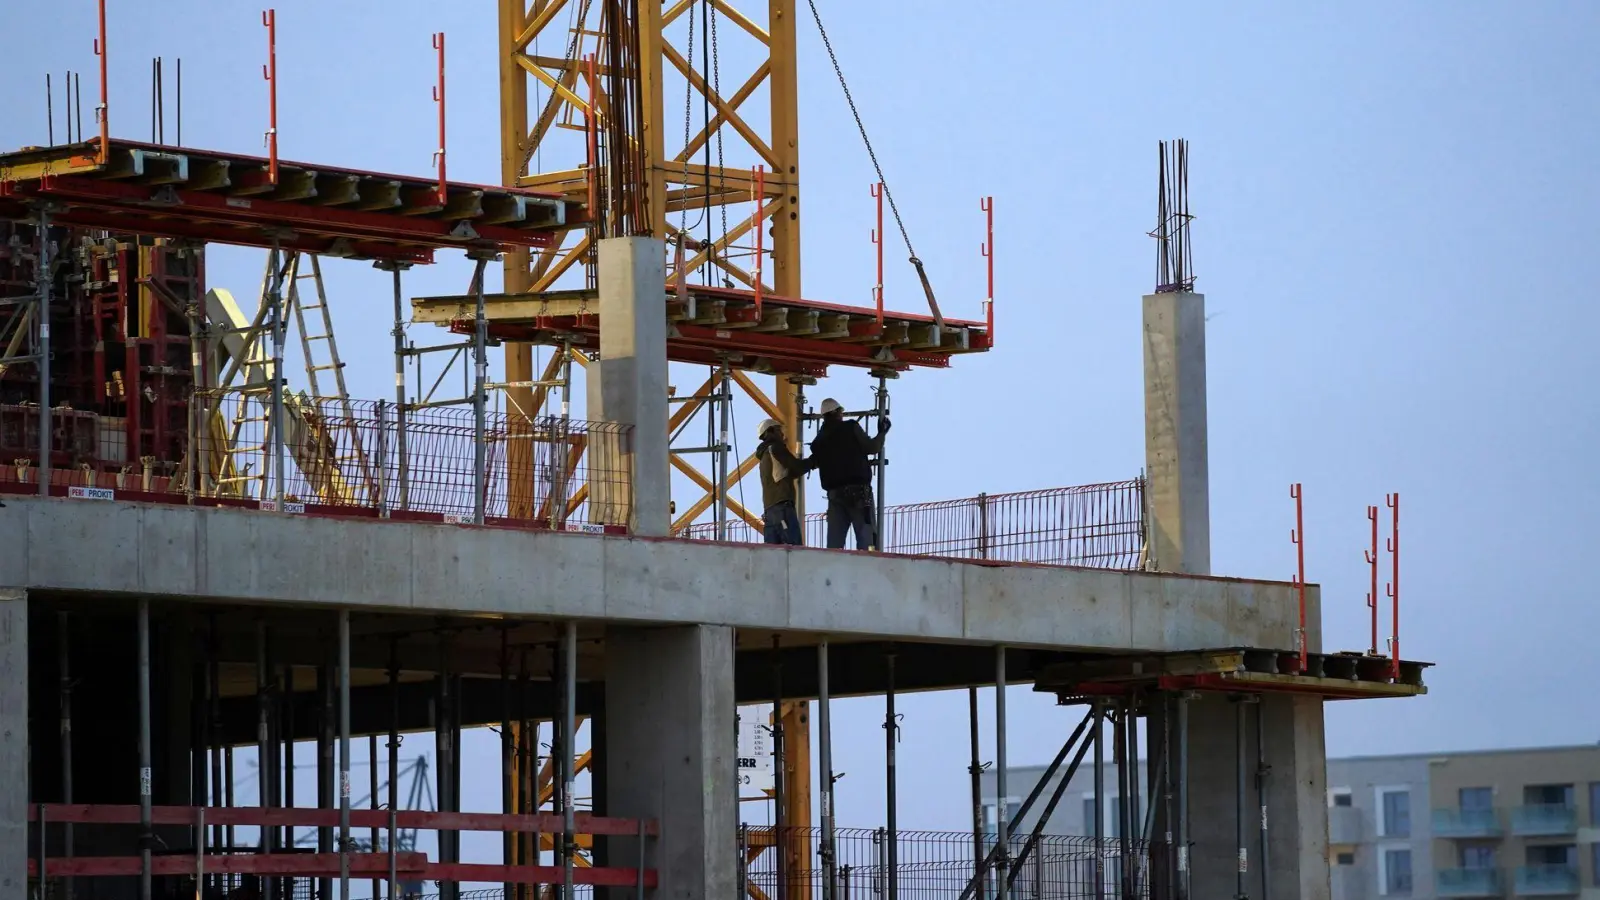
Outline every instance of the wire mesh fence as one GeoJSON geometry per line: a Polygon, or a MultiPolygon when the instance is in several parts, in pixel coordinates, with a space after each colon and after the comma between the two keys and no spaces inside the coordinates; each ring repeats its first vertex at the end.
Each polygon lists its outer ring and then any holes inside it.
{"type": "MultiPolygon", "coordinates": [[[[821,829],[745,828],[741,833],[741,859],[747,860],[741,875],[747,886],[746,895],[757,900],[812,900],[824,896],[823,887],[831,876],[835,900],[864,900],[891,896],[889,872],[894,872],[892,897],[898,900],[989,900],[998,896],[999,868],[975,861],[991,858],[997,836],[961,832],[901,831],[891,850],[886,829],[836,829],[832,867],[817,865],[824,838],[821,829]],[[786,858],[806,861],[805,865],[791,869],[782,862],[786,858]]],[[[1143,842],[1061,835],[1041,835],[1035,842],[1026,833],[1007,838],[1006,894],[1019,900],[1070,900],[1074,898],[1150,897],[1143,842]],[[1122,885],[1124,851],[1128,862],[1129,884],[1122,885]]]]}
{"type": "MultiPolygon", "coordinates": [[[[1142,566],[1145,542],[1144,479],[1006,494],[982,494],[971,498],[886,507],[883,549],[887,552],[940,557],[1133,570],[1142,566]]],[[[803,526],[807,546],[822,546],[825,542],[827,514],[823,512],[806,515],[803,526]]],[[[740,520],[726,524],[727,541],[760,542],[762,533],[740,520]]],[[[715,523],[698,523],[679,532],[680,537],[703,540],[715,539],[715,523]]]]}
{"type": "Polygon", "coordinates": [[[631,509],[630,426],[550,417],[486,414],[480,449],[474,411],[469,407],[440,407],[399,411],[390,403],[285,395],[283,408],[282,475],[278,475],[279,442],[272,438],[273,404],[265,391],[201,397],[195,451],[195,494],[209,498],[268,500],[275,498],[280,480],[287,501],[328,506],[432,514],[465,521],[477,514],[478,466],[483,465],[482,500],[485,518],[538,523],[560,528],[576,525],[626,526],[631,509]]]}

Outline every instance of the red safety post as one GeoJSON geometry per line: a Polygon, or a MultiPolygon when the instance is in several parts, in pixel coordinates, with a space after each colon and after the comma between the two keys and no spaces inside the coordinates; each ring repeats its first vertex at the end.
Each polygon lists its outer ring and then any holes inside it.
{"type": "Polygon", "coordinates": [[[262,23],[267,30],[268,42],[268,63],[263,66],[263,75],[269,86],[269,128],[266,133],[266,141],[268,152],[268,181],[274,186],[278,184],[278,142],[276,108],[276,65],[275,42],[275,9],[268,9],[262,13],[262,23]]]}
{"type": "Polygon", "coordinates": [[[755,257],[753,269],[753,279],[754,301],[757,313],[761,313],[763,284],[764,231],[765,227],[762,214],[765,206],[764,195],[764,165],[759,165],[753,168],[753,197],[756,203],[755,246],[755,257]]]}
{"type": "Polygon", "coordinates": [[[1370,612],[1370,625],[1371,629],[1369,655],[1378,656],[1379,598],[1378,589],[1379,573],[1378,566],[1380,549],[1379,544],[1379,507],[1368,505],[1367,515],[1371,528],[1371,536],[1370,549],[1364,552],[1364,557],[1370,568],[1370,586],[1366,601],[1370,612]]]}
{"type": "Polygon", "coordinates": [[[993,224],[993,199],[992,196],[980,199],[980,208],[986,215],[986,240],[979,248],[986,261],[987,277],[987,291],[984,303],[987,334],[990,347],[994,345],[994,315],[993,311],[994,293],[993,224]]]}
{"type": "Polygon", "coordinates": [[[438,108],[438,147],[434,154],[434,162],[438,171],[437,201],[440,206],[444,206],[447,198],[446,147],[445,52],[445,36],[443,32],[432,34],[432,46],[437,52],[437,84],[433,90],[433,98],[438,108]]]}
{"type": "Polygon", "coordinates": [[[877,323],[881,329],[884,319],[884,273],[883,250],[883,183],[879,182],[871,186],[871,194],[876,202],[876,228],[870,233],[871,240],[876,248],[876,283],[873,291],[877,323]]]}
{"type": "Polygon", "coordinates": [[[1400,598],[1399,593],[1400,550],[1399,529],[1400,509],[1398,493],[1386,494],[1386,504],[1392,513],[1391,535],[1388,541],[1387,548],[1391,556],[1392,568],[1391,579],[1386,591],[1392,603],[1392,636],[1389,643],[1392,676],[1397,682],[1400,677],[1400,598]]]}
{"type": "Polygon", "coordinates": [[[98,158],[97,163],[103,166],[109,161],[108,75],[106,0],[98,0],[98,35],[93,44],[94,52],[98,59],[100,91],[100,101],[96,108],[96,119],[100,130],[98,158]]]}
{"type": "Polygon", "coordinates": [[[1295,545],[1297,558],[1297,571],[1293,583],[1297,593],[1299,626],[1296,631],[1296,648],[1299,653],[1299,672],[1304,673],[1308,667],[1308,657],[1306,620],[1305,571],[1303,537],[1303,512],[1302,487],[1300,483],[1295,483],[1290,486],[1290,496],[1295,502],[1295,528],[1291,530],[1291,541],[1295,545]]]}

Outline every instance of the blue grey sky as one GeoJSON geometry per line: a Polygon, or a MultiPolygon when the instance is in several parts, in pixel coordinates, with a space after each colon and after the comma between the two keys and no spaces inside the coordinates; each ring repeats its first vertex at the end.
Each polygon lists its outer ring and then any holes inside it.
{"type": "MultiPolygon", "coordinates": [[[[1128,478],[1143,464],[1138,298],[1154,285],[1155,142],[1190,139],[1198,287],[1207,294],[1214,571],[1283,580],[1293,574],[1291,481],[1305,484],[1308,576],[1323,585],[1328,648],[1365,647],[1365,506],[1402,493],[1405,655],[1437,662],[1425,699],[1333,704],[1326,714],[1330,755],[1600,741],[1592,643],[1600,620],[1584,560],[1596,545],[1597,311],[1582,271],[1599,243],[1600,137],[1592,100],[1600,86],[1600,6],[1587,2],[973,3],[819,1],[835,47],[946,313],[977,317],[982,296],[980,195],[997,198],[998,348],[943,372],[917,372],[897,385],[890,503],[1128,478]]],[[[494,4],[285,0],[278,5],[282,153],[286,157],[423,175],[433,148],[431,31],[450,34],[451,175],[491,183],[499,177],[494,4]]],[[[184,141],[193,145],[258,153],[266,117],[258,7],[229,0],[112,0],[113,131],[121,137],[148,137],[150,56],[185,60],[184,141]]],[[[800,22],[805,287],[810,298],[866,304],[871,286],[869,164],[811,21],[800,22]]],[[[8,3],[3,16],[20,40],[0,61],[0,147],[44,142],[43,72],[80,69],[92,94],[93,3],[8,3]]],[[[964,822],[965,696],[932,694],[904,701],[903,824],[946,829],[964,822]]],[[[329,266],[354,394],[388,394],[387,283],[368,268],[329,266]]],[[[854,700],[837,706],[842,824],[874,825],[882,817],[880,703],[854,700]]],[[[1022,689],[1011,700],[1010,756],[1016,764],[1045,760],[1074,723],[1022,689]]],[[[222,249],[211,256],[211,283],[252,295],[262,255],[222,249]]],[[[454,253],[409,281],[415,294],[463,291],[469,267],[454,253]]],[[[890,306],[918,309],[913,275],[891,244],[890,306]]],[[[846,371],[823,388],[852,404],[868,402],[866,378],[846,371]]],[[[723,24],[725,82],[743,80],[738,37],[723,24]]],[[[497,792],[489,779],[466,798],[493,809],[497,792]]],[[[730,149],[729,165],[755,161],[730,149]]]]}

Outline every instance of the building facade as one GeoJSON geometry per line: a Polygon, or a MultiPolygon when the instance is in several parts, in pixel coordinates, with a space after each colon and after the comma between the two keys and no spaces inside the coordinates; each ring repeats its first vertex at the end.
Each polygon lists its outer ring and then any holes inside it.
{"type": "MultiPolygon", "coordinates": [[[[1560,897],[1600,900],[1600,745],[1328,759],[1327,769],[1329,853],[1333,900],[1560,897]]],[[[1094,773],[1086,764],[1075,774],[1043,830],[1045,834],[1093,835],[1094,773]]],[[[1004,806],[997,801],[994,773],[985,773],[982,780],[984,826],[992,832],[1000,808],[1016,813],[1045,772],[1044,767],[1010,768],[1004,806]]],[[[1101,789],[1106,837],[1118,836],[1116,818],[1117,772],[1108,764],[1101,789]]],[[[1031,830],[1060,781],[1058,772],[1020,823],[1020,830],[1031,830]]],[[[1148,777],[1142,764],[1137,783],[1145,785],[1148,777]]]]}

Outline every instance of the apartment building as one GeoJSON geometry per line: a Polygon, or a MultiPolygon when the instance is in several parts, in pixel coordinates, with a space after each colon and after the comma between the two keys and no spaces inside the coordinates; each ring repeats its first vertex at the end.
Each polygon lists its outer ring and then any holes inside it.
{"type": "Polygon", "coordinates": [[[1330,853],[1334,900],[1363,900],[1382,897],[1418,898],[1600,897],[1600,745],[1328,760],[1330,853]]]}
{"type": "MultiPolygon", "coordinates": [[[[1600,745],[1329,759],[1327,774],[1332,900],[1543,897],[1600,900],[1600,745]]],[[[1095,804],[1093,768],[1085,764],[1074,776],[1043,830],[1048,834],[1091,835],[1095,804]]],[[[1008,768],[1006,799],[997,799],[994,772],[984,772],[981,783],[985,828],[991,831],[1001,808],[1013,816],[1044,773],[1044,767],[1008,768]]],[[[1102,795],[1107,836],[1118,836],[1116,801],[1118,780],[1114,766],[1106,765],[1102,795]]],[[[1058,773],[1020,825],[1030,831],[1058,784],[1058,773]]],[[[1142,763],[1136,779],[1143,786],[1148,776],[1142,763]]]]}

